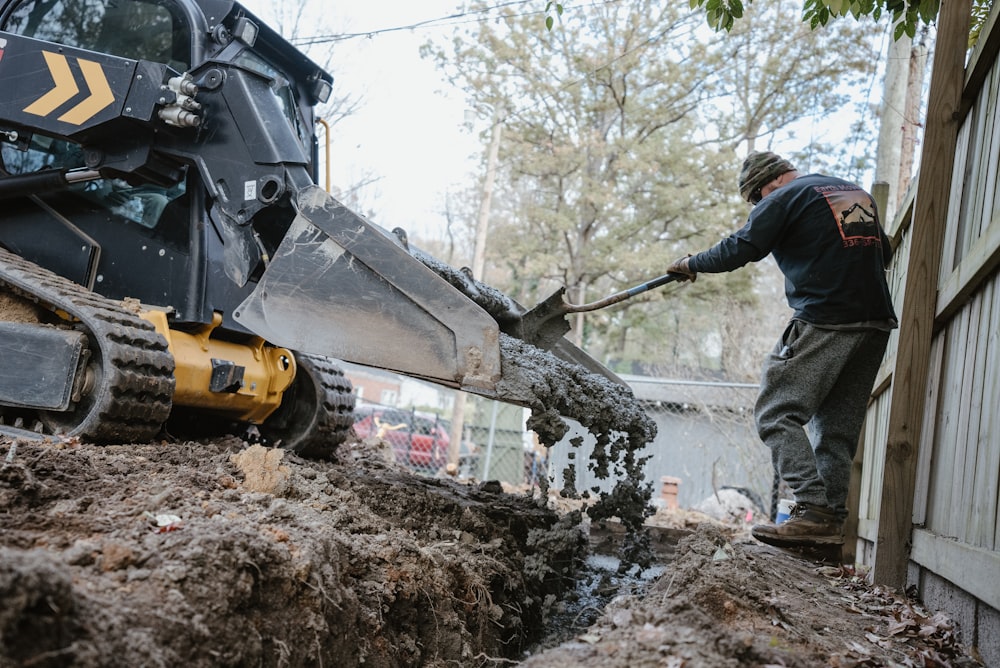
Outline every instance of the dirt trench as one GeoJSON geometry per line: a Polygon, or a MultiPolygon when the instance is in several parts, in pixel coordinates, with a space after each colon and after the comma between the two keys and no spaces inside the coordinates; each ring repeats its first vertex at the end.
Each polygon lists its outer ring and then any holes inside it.
{"type": "Polygon", "coordinates": [[[540,636],[547,612],[573,583],[585,546],[577,513],[562,517],[526,496],[501,493],[499,484],[470,485],[417,477],[383,460],[376,446],[354,443],[342,446],[338,463],[312,462],[232,438],[218,441],[107,446],[6,440],[0,448],[0,587],[0,666],[394,666],[481,665],[495,658],[516,658],[540,636]]]}
{"type": "Polygon", "coordinates": [[[863,572],[839,565],[824,565],[752,541],[741,521],[724,521],[691,511],[661,509],[648,519],[646,530],[656,563],[645,581],[584,561],[589,552],[617,553],[629,528],[621,523],[588,521],[581,501],[550,495],[546,503],[521,491],[505,491],[495,482],[469,484],[419,477],[396,467],[379,441],[345,443],[336,462],[319,463],[229,438],[216,441],[107,446],[0,439],[0,667],[195,666],[388,666],[678,668],[799,666],[870,667],[982,666],[952,620],[894,592],[868,584],[863,572]]]}

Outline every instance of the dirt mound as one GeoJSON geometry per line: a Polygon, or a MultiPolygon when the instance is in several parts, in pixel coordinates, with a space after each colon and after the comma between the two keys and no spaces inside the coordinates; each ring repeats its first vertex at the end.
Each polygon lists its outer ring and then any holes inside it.
{"type": "Polygon", "coordinates": [[[961,651],[952,622],[870,584],[847,568],[827,567],[751,541],[744,530],[690,511],[660,511],[650,519],[652,544],[662,563],[640,583],[609,567],[601,572],[584,560],[588,541],[607,554],[617,554],[627,532],[622,524],[591,522],[581,500],[550,498],[547,506],[525,492],[504,492],[498,482],[472,485],[413,476],[382,458],[378,442],[346,443],[333,463],[312,462],[232,438],[215,441],[112,446],[0,440],[0,666],[464,666],[561,666],[713,668],[724,666],[962,666],[976,663],[961,651]]]}
{"type": "Polygon", "coordinates": [[[533,656],[522,664],[526,668],[572,668],[585,667],[618,668],[669,667],[673,668],[776,667],[940,667],[981,665],[960,646],[954,624],[943,615],[934,615],[886,589],[869,585],[852,569],[821,564],[753,541],[742,531],[705,522],[680,541],[674,559],[648,588],[613,599],[599,620],[571,641],[533,656]]]}
{"type": "Polygon", "coordinates": [[[291,455],[230,439],[212,443],[96,446],[74,443],[5,442],[8,457],[0,472],[0,665],[31,666],[348,666],[443,665],[447,661],[471,665],[486,657],[517,657],[542,633],[545,612],[572,582],[585,545],[577,515],[562,518],[526,497],[500,493],[498,485],[471,486],[412,476],[389,465],[360,443],[343,446],[338,463],[305,462],[291,455]]]}

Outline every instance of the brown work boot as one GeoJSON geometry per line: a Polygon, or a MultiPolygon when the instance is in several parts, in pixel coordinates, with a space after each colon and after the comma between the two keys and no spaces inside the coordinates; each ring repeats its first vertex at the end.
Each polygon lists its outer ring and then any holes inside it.
{"type": "Polygon", "coordinates": [[[754,537],[764,543],[779,547],[800,547],[834,545],[843,545],[842,523],[831,509],[809,504],[797,504],[792,507],[789,519],[779,525],[757,525],[752,528],[751,532],[754,537]]]}

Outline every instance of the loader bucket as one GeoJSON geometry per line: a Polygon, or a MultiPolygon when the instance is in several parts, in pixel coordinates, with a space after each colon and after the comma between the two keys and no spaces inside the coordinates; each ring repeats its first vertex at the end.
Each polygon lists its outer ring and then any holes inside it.
{"type": "Polygon", "coordinates": [[[497,323],[470,300],[409,255],[391,236],[339,203],[321,189],[311,185],[300,192],[297,201],[297,215],[252,294],[234,311],[234,318],[251,331],[282,347],[397,371],[470,391],[492,391],[501,374],[497,323]]]}
{"type": "MultiPolygon", "coordinates": [[[[512,403],[528,405],[535,399],[529,392],[522,396],[509,396],[522,383],[502,382],[504,397],[496,390],[502,375],[500,333],[497,321],[483,308],[412,255],[399,240],[333,199],[319,187],[309,186],[297,195],[295,218],[255,288],[234,313],[234,319],[253,332],[278,346],[389,370],[512,403]]],[[[603,367],[567,342],[570,357],[592,370],[603,367]]],[[[508,373],[516,373],[513,363],[508,373]]]]}

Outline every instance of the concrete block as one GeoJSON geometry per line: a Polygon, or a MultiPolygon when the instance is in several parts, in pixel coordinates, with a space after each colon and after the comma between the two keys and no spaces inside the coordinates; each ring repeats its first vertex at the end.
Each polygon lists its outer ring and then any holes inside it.
{"type": "Polygon", "coordinates": [[[978,651],[986,667],[1000,668],[1000,611],[980,603],[977,617],[977,637],[973,645],[978,651]]]}
{"type": "Polygon", "coordinates": [[[962,645],[971,646],[975,640],[977,601],[973,596],[941,577],[925,569],[922,569],[919,596],[926,607],[935,612],[941,612],[947,614],[958,626],[957,635],[962,645]]]}

